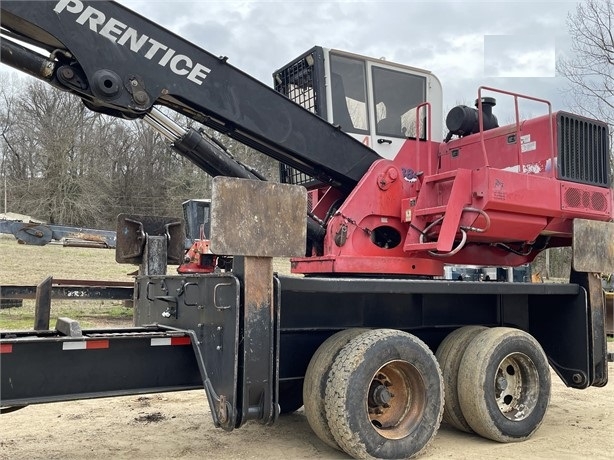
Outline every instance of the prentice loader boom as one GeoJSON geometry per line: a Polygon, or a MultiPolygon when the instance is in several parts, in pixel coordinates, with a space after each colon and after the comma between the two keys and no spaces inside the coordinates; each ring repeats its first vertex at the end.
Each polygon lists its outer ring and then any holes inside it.
{"type": "Polygon", "coordinates": [[[2,1],[2,61],[60,88],[78,95],[90,109],[112,115],[128,118],[143,118],[156,104],[166,106],[192,119],[238,140],[276,159],[347,192],[352,189],[378,155],[370,149],[229,64],[226,57],[216,57],[115,2],[91,2],[80,0],[31,2],[2,1]],[[21,40],[48,51],[52,57],[46,57],[16,44],[12,39],[21,40]]]}

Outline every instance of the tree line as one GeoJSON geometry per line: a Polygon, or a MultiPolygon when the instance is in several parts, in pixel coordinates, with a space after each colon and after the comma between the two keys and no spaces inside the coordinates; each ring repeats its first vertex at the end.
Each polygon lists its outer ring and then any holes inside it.
{"type": "MultiPolygon", "coordinates": [[[[3,71],[2,78],[5,83],[0,90],[0,131],[2,140],[0,162],[3,179],[1,185],[3,199],[5,194],[8,211],[32,216],[52,224],[108,229],[114,229],[117,215],[121,213],[178,216],[182,214],[181,203],[190,198],[206,198],[210,197],[211,177],[170,148],[168,142],[159,134],[140,120],[123,120],[93,112],[86,108],[77,97],[57,90],[42,82],[3,71]]],[[[235,157],[259,171],[268,178],[274,179],[278,176],[276,162],[218,133],[212,133],[226,145],[235,157]]],[[[192,121],[185,119],[175,119],[186,127],[192,121]]]]}

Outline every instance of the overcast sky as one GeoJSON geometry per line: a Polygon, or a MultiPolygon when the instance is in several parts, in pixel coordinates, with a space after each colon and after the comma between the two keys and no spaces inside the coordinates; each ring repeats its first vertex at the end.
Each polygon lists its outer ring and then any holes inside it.
{"type": "MultiPolygon", "coordinates": [[[[567,109],[564,96],[565,80],[555,74],[555,59],[568,49],[567,16],[577,7],[574,1],[410,1],[382,2],[322,1],[289,0],[283,1],[213,1],[121,0],[125,5],[216,55],[228,55],[230,63],[270,86],[272,72],[314,45],[343,50],[431,70],[439,77],[444,88],[444,111],[460,102],[470,104],[475,100],[478,86],[485,85],[523,93],[552,101],[554,110],[567,109]]],[[[500,121],[510,122],[505,103],[501,99],[498,110],[500,121]]],[[[539,108],[527,105],[520,108],[526,116],[538,115],[539,108]]]]}

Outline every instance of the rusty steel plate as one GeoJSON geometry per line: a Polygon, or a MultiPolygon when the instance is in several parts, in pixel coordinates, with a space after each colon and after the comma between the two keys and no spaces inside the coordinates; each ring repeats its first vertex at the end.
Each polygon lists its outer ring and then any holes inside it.
{"type": "Polygon", "coordinates": [[[301,186],[233,178],[218,176],[213,179],[213,185],[211,205],[211,252],[220,255],[238,255],[262,257],[290,257],[304,255],[306,240],[306,224],[307,202],[306,189],[301,186]]]}
{"type": "Polygon", "coordinates": [[[588,220],[582,219],[575,219],[573,223],[573,238],[572,247],[573,256],[572,261],[574,269],[579,272],[608,273],[614,273],[614,223],[588,220]]]}
{"type": "Polygon", "coordinates": [[[167,246],[167,263],[172,264],[180,264],[183,260],[185,245],[185,232],[183,220],[176,217],[135,215],[129,214],[120,214],[117,219],[116,263],[141,264],[143,257],[143,253],[147,236],[159,236],[166,235],[168,239],[167,246]]]}

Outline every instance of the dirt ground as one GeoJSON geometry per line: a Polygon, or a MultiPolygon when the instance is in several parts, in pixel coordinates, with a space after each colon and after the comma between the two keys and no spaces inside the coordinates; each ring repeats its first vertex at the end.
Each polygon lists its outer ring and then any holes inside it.
{"type": "MultiPolygon", "coordinates": [[[[214,428],[203,390],[183,392],[91,400],[30,406],[18,411],[0,416],[0,459],[11,459],[186,459],[340,459],[349,458],[343,453],[329,448],[312,433],[302,410],[282,417],[274,426],[266,427],[252,422],[230,433],[214,428]]],[[[549,459],[614,458],[614,363],[609,363],[610,384],[603,388],[592,388],[582,391],[567,389],[554,374],[551,404],[543,424],[531,440],[515,444],[501,444],[463,433],[443,424],[434,441],[419,459],[507,459],[511,457],[527,459],[540,458],[549,459]]],[[[614,352],[614,342],[609,342],[609,349],[614,352]]]]}

